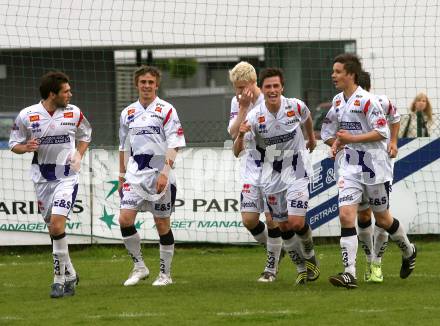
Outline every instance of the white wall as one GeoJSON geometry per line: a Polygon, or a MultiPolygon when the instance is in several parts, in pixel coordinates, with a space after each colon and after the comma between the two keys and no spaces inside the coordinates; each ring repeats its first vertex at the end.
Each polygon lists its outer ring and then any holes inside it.
{"type": "Polygon", "coordinates": [[[388,95],[404,113],[417,92],[424,91],[428,93],[435,111],[439,113],[440,59],[440,4],[434,0],[373,0],[369,1],[351,0],[315,1],[307,0],[295,1],[272,0],[249,1],[237,0],[156,0],[152,1],[120,0],[95,0],[73,1],[51,0],[9,0],[0,2],[0,48],[109,46],[113,47],[141,45],[146,47],[211,44],[238,44],[268,42],[292,42],[299,41],[352,39],[357,42],[357,52],[363,59],[365,68],[372,73],[374,92],[388,95]]]}

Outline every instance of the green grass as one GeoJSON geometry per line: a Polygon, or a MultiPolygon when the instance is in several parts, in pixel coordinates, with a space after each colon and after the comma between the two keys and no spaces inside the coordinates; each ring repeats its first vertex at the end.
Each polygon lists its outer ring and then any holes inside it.
{"type": "Polygon", "coordinates": [[[327,280],[329,276],[342,270],[339,248],[335,244],[317,245],[315,248],[320,260],[322,273],[318,280],[303,287],[294,286],[295,273],[293,264],[286,258],[282,261],[280,273],[276,282],[271,284],[259,284],[256,280],[264,265],[264,250],[260,247],[177,247],[173,265],[173,278],[176,284],[163,288],[155,288],[150,285],[158,272],[158,247],[147,246],[143,250],[146,262],[152,272],[150,278],[134,287],[127,288],[121,285],[131,271],[131,262],[122,246],[98,246],[71,249],[71,257],[81,276],[81,281],[74,297],[58,299],[49,299],[49,289],[51,282],[51,258],[50,249],[33,251],[29,249],[2,248],[0,252],[0,325],[170,325],[370,325],[437,325],[440,321],[440,276],[439,243],[418,241],[417,268],[407,280],[399,279],[400,255],[395,245],[391,245],[385,256],[383,268],[385,279],[383,284],[368,284],[363,282],[364,260],[360,249],[358,253],[358,269],[359,289],[353,290],[333,287],[327,280]]]}

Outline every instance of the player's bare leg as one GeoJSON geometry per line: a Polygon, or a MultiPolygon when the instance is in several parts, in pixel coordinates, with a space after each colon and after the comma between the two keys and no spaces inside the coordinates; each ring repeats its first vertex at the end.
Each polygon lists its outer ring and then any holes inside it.
{"type": "Polygon", "coordinates": [[[128,278],[124,283],[124,286],[132,286],[136,284],[141,280],[147,278],[149,274],[149,271],[144,262],[141,250],[141,240],[139,235],[134,225],[135,219],[137,214],[137,210],[125,209],[120,210],[119,222],[122,236],[124,244],[126,248],[134,263],[134,267],[128,278]]]}
{"type": "Polygon", "coordinates": [[[171,265],[174,253],[174,239],[172,231],[170,227],[170,217],[154,217],[156,227],[160,240],[160,270],[159,275],[152,285],[155,286],[165,286],[173,283],[171,276],[171,265]]]}

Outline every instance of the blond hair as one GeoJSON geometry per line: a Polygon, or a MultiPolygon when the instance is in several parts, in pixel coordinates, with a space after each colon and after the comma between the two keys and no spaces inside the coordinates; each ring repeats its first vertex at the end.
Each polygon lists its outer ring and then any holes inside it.
{"type": "Polygon", "coordinates": [[[234,83],[239,81],[252,82],[256,82],[257,80],[257,76],[255,68],[250,64],[248,62],[242,61],[241,61],[231,70],[229,72],[229,77],[231,82],[234,83]]]}
{"type": "Polygon", "coordinates": [[[426,115],[428,121],[432,121],[432,107],[430,102],[429,99],[425,93],[421,92],[417,94],[412,103],[410,108],[411,112],[416,112],[416,108],[415,106],[417,101],[422,100],[420,99],[425,98],[426,100],[426,107],[424,111],[423,112],[424,115],[426,115]]]}

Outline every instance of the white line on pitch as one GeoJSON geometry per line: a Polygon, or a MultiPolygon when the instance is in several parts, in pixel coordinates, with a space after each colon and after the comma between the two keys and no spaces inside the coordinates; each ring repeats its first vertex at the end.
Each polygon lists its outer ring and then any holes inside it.
{"type": "Polygon", "coordinates": [[[301,314],[300,312],[296,311],[287,310],[273,311],[264,311],[266,310],[258,311],[253,311],[243,310],[245,311],[225,312],[217,312],[216,315],[221,316],[241,316],[262,315],[280,315],[297,314],[301,314]]]}

